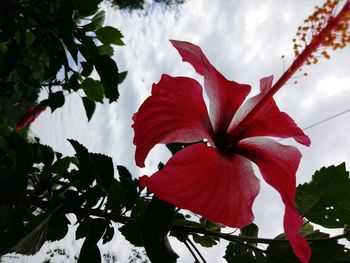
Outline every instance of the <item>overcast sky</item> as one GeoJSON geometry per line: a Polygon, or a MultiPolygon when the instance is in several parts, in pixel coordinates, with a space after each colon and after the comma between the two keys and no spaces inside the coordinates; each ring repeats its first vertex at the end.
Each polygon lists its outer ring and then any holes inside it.
{"type": "MultiPolygon", "coordinates": [[[[150,8],[148,16],[132,13],[121,13],[105,6],[107,13],[106,24],[119,28],[124,33],[126,46],[117,48],[115,55],[120,70],[128,70],[128,77],[120,87],[120,98],[117,103],[100,105],[88,124],[80,97],[73,95],[68,96],[65,106],[52,114],[48,110],[31,126],[33,133],[41,138],[41,142],[52,146],[56,150],[68,154],[73,154],[73,150],[66,138],[76,139],[86,146],[90,151],[103,153],[113,157],[114,163],[125,165],[135,177],[144,174],[153,174],[160,160],[165,162],[170,156],[162,146],[157,146],[146,159],[146,168],[141,170],[136,167],[134,160],[133,134],[131,116],[149,95],[152,83],[158,82],[163,72],[175,76],[191,76],[203,83],[202,78],[196,74],[191,66],[182,62],[180,57],[168,40],[173,39],[190,41],[200,46],[214,66],[229,79],[252,85],[256,93],[260,78],[273,74],[276,81],[283,72],[283,62],[280,55],[285,55],[286,67],[293,60],[292,40],[298,27],[308,15],[312,13],[315,6],[324,2],[316,0],[267,0],[263,1],[251,0],[220,0],[216,1],[188,0],[185,4],[174,11],[168,12],[155,7],[150,8]]],[[[310,76],[297,78],[298,85],[289,84],[283,87],[275,97],[280,109],[286,112],[303,128],[349,108],[350,88],[350,47],[333,54],[330,61],[322,59],[317,65],[303,68],[310,76]]],[[[308,181],[316,170],[322,167],[350,160],[350,143],[349,132],[350,114],[346,114],[306,131],[313,144],[308,148],[297,145],[303,156],[297,176],[298,183],[308,181]]],[[[260,228],[260,236],[265,237],[273,237],[282,232],[283,205],[277,192],[262,181],[261,191],[254,205],[255,222],[260,228]]],[[[209,262],[220,262],[226,248],[222,245],[212,250],[201,249],[209,262]]],[[[121,236],[111,245],[113,249],[125,262],[130,251],[124,247],[126,243],[121,236]]],[[[183,257],[179,262],[191,262],[189,253],[176,242],[174,249],[183,257]]],[[[283,143],[294,143],[286,139],[283,143]]],[[[68,248],[74,250],[70,244],[68,248]]]]}

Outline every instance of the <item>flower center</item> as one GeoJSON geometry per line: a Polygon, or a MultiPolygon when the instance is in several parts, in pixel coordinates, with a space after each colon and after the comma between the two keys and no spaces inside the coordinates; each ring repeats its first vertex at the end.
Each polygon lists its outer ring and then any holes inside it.
{"type": "Polygon", "coordinates": [[[221,153],[228,154],[233,154],[235,151],[235,147],[238,141],[239,140],[234,140],[230,139],[228,135],[225,133],[220,133],[215,135],[215,144],[217,148],[221,153]]]}

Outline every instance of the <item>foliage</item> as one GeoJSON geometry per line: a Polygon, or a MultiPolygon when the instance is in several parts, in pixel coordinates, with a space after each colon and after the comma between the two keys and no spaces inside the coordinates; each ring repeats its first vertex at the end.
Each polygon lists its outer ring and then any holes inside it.
{"type": "MultiPolygon", "coordinates": [[[[146,6],[146,1],[144,0],[109,0],[113,6],[122,10],[130,10],[128,11],[137,10],[141,10],[145,8],[146,6]]],[[[186,1],[184,0],[154,0],[152,4],[160,4],[166,7],[171,8],[182,4],[186,1]]]]}
{"type": "Polygon", "coordinates": [[[77,0],[31,1],[23,1],[12,0],[8,1],[0,1],[0,29],[0,84],[1,88],[0,97],[0,116],[6,116],[11,125],[17,122],[26,109],[35,103],[41,90],[46,90],[47,98],[39,103],[45,106],[49,106],[52,112],[63,105],[67,94],[81,90],[85,91],[86,97],[81,98],[89,120],[94,112],[96,102],[102,102],[102,98],[107,98],[111,103],[119,98],[118,85],[123,79],[124,73],[119,73],[116,62],[112,59],[113,53],[112,45],[123,45],[123,36],[117,29],[110,27],[103,27],[105,15],[104,11],[98,11],[98,5],[102,0],[81,1],[77,0]],[[94,67],[101,80],[95,80],[91,77],[94,67]]]}
{"type": "Polygon", "coordinates": [[[328,228],[341,228],[350,223],[350,181],[349,174],[345,168],[345,162],[337,166],[331,166],[327,168],[323,168],[316,172],[313,177],[311,182],[300,185],[297,189],[298,192],[296,202],[300,210],[304,217],[313,222],[328,228]]]}

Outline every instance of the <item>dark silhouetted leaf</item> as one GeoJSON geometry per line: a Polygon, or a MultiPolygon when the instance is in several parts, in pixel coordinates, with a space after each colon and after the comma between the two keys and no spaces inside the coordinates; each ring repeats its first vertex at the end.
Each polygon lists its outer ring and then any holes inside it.
{"type": "Polygon", "coordinates": [[[74,158],[70,157],[65,157],[58,160],[52,165],[51,170],[55,173],[61,174],[62,173],[68,170],[68,169],[70,165],[73,161],[74,158]]]}
{"type": "Polygon", "coordinates": [[[78,263],[91,263],[89,262],[100,263],[101,261],[101,256],[100,251],[97,245],[95,244],[91,244],[88,239],[86,239],[83,244],[79,254],[78,263]]]}
{"type": "Polygon", "coordinates": [[[132,209],[135,204],[135,202],[137,198],[137,187],[131,176],[130,172],[123,166],[117,166],[117,168],[120,178],[119,178],[124,190],[125,196],[125,202],[124,200],[125,208],[128,210],[132,209]]]}
{"type": "Polygon", "coordinates": [[[176,262],[178,256],[172,249],[169,242],[167,236],[172,224],[174,213],[175,207],[171,204],[167,203],[156,197],[153,197],[151,202],[146,213],[141,227],[141,231],[143,238],[143,243],[149,258],[153,263],[157,262],[162,263],[167,263],[176,262]]]}
{"type": "Polygon", "coordinates": [[[100,0],[88,0],[90,1],[82,0],[75,0],[75,6],[76,8],[79,12],[80,16],[89,16],[95,14],[98,9],[98,4],[102,1],[100,0]]]}
{"type": "Polygon", "coordinates": [[[104,234],[102,238],[103,240],[103,244],[104,244],[111,241],[113,237],[115,232],[113,226],[109,225],[108,225],[104,234]]]}
{"type": "Polygon", "coordinates": [[[97,56],[99,55],[98,49],[94,41],[91,37],[85,36],[83,36],[82,39],[82,45],[78,45],[79,50],[87,61],[91,61],[92,60],[97,56]]]}
{"type": "Polygon", "coordinates": [[[81,62],[82,67],[83,69],[81,73],[82,76],[87,77],[92,73],[93,69],[93,64],[91,62],[87,61],[88,62],[81,62]]]}
{"type": "Polygon", "coordinates": [[[118,69],[116,64],[115,61],[108,56],[106,55],[101,55],[96,57],[94,61],[96,70],[100,76],[104,89],[106,98],[108,98],[110,102],[115,101],[117,100],[119,96],[118,87],[118,69]]]}
{"type": "MultiPolygon", "coordinates": [[[[254,262],[263,263],[267,262],[266,258],[264,254],[258,250],[257,243],[249,243],[243,244],[236,242],[231,242],[226,248],[225,256],[224,257],[228,263],[235,262],[239,262],[252,263],[254,262]]],[[[252,237],[257,238],[258,236],[259,229],[256,224],[251,224],[246,226],[240,229],[240,235],[243,236],[252,237]]]]}
{"type": "Polygon", "coordinates": [[[101,186],[105,191],[108,191],[112,183],[112,181],[114,177],[114,170],[112,158],[108,156],[100,154],[93,153],[89,153],[92,160],[95,164],[97,174],[96,181],[97,179],[97,184],[101,186]]]}
{"type": "Polygon", "coordinates": [[[296,203],[302,215],[312,222],[316,223],[328,228],[343,228],[345,224],[350,224],[350,183],[349,174],[346,170],[344,162],[338,166],[323,167],[313,175],[311,183],[306,183],[297,187],[296,203]]]}
{"type": "Polygon", "coordinates": [[[141,224],[143,220],[149,205],[149,203],[145,201],[139,201],[133,208],[131,212],[130,221],[128,224],[126,224],[119,228],[119,230],[125,238],[127,240],[132,244],[139,247],[143,246],[143,242],[141,232],[141,224]]]}
{"type": "Polygon", "coordinates": [[[50,166],[52,163],[54,159],[54,153],[53,149],[49,146],[40,144],[34,144],[32,145],[34,161],[36,163],[43,163],[47,166],[50,166]]]}
{"type": "MultiPolygon", "coordinates": [[[[77,73],[73,73],[68,82],[69,86],[68,84],[69,89],[72,89],[73,91],[77,91],[81,88],[80,87],[78,80],[78,75],[77,73]]],[[[84,72],[84,65],[86,68],[85,64],[83,64],[84,62],[82,62],[83,69],[84,72]]],[[[91,73],[90,71],[89,75],[91,73]]],[[[92,72],[92,69],[91,70],[92,72]]]]}
{"type": "Polygon", "coordinates": [[[65,99],[62,91],[57,91],[59,92],[51,93],[50,92],[49,97],[47,100],[43,101],[42,102],[43,105],[46,105],[50,107],[52,112],[53,112],[58,108],[63,106],[65,101],[65,99]]]}
{"type": "MultiPolygon", "coordinates": [[[[240,229],[240,234],[241,236],[258,237],[259,228],[258,227],[256,224],[252,223],[253,224],[250,224],[246,226],[245,227],[240,229]]],[[[251,243],[256,246],[257,244],[255,243],[251,243]]]]}
{"type": "Polygon", "coordinates": [[[109,44],[120,45],[124,45],[124,43],[122,39],[123,37],[122,33],[117,29],[109,26],[104,27],[100,28],[96,31],[96,35],[99,40],[104,44],[109,45],[109,44]]]}
{"type": "Polygon", "coordinates": [[[88,239],[90,243],[95,244],[101,239],[105,232],[107,227],[108,227],[108,223],[105,219],[101,218],[85,218],[79,225],[76,231],[76,239],[84,238],[88,239]]]}
{"type": "Polygon", "coordinates": [[[263,253],[256,250],[251,249],[246,246],[242,244],[236,243],[229,243],[226,249],[224,257],[228,263],[237,263],[235,262],[244,263],[265,263],[268,261],[267,260],[263,253]]]}
{"type": "MultiPolygon", "coordinates": [[[[337,240],[322,240],[320,241],[314,241],[310,243],[312,251],[312,256],[310,262],[311,263],[329,262],[332,263],[350,262],[350,250],[344,247],[344,245],[338,243],[337,240]]],[[[280,242],[274,242],[269,245],[266,251],[267,253],[267,258],[269,263],[280,263],[299,262],[299,261],[294,254],[290,245],[289,242],[278,241],[280,242]]],[[[328,238],[330,234],[323,233],[318,231],[314,231],[310,233],[304,234],[305,238],[310,239],[328,238]]],[[[284,234],[280,234],[282,235],[277,236],[278,239],[284,238],[284,234]]]]}
{"type": "Polygon", "coordinates": [[[68,140],[76,151],[76,155],[78,159],[79,163],[79,168],[80,168],[79,172],[80,176],[80,180],[84,185],[85,186],[89,186],[95,180],[96,176],[95,166],[90,157],[90,155],[87,149],[82,145],[76,141],[74,140],[68,140]]]}
{"type": "Polygon", "coordinates": [[[96,107],[96,103],[88,98],[89,97],[82,97],[82,99],[85,110],[88,120],[89,121],[90,121],[94,112],[96,107]]]}
{"type": "Polygon", "coordinates": [[[125,196],[124,190],[122,186],[119,182],[115,180],[112,184],[108,192],[106,207],[107,209],[119,211],[121,208],[124,201],[124,194],[125,196]]]}
{"type": "Polygon", "coordinates": [[[51,217],[51,214],[42,219],[42,221],[37,225],[26,235],[22,238],[12,247],[11,251],[24,255],[32,255],[37,253],[40,249],[46,240],[48,227],[49,225],[49,221],[51,217]]]}
{"type": "Polygon", "coordinates": [[[55,215],[51,217],[49,221],[49,226],[47,232],[47,240],[52,241],[60,240],[64,238],[66,235],[68,231],[68,226],[70,223],[66,216],[64,215],[55,215]]]}

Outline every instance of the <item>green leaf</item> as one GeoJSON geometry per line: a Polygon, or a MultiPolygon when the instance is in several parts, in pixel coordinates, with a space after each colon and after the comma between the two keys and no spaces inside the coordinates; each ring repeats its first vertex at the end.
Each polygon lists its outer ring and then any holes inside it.
{"type": "Polygon", "coordinates": [[[103,86],[100,81],[95,80],[91,78],[86,78],[81,84],[81,86],[88,98],[93,101],[102,102],[102,101],[104,94],[103,86]]]}
{"type": "Polygon", "coordinates": [[[120,84],[124,81],[126,77],[128,72],[127,71],[123,71],[123,72],[118,73],[118,84],[120,84]]]}
{"type": "Polygon", "coordinates": [[[205,235],[193,234],[192,237],[194,242],[195,242],[200,245],[207,248],[212,247],[218,244],[219,238],[214,237],[205,235]]]}
{"type": "Polygon", "coordinates": [[[108,191],[107,199],[106,208],[111,210],[120,211],[123,203],[124,201],[124,197],[125,195],[124,190],[122,186],[119,182],[115,180],[108,191]]]}
{"type": "Polygon", "coordinates": [[[25,34],[25,40],[27,47],[30,47],[34,41],[35,41],[36,37],[31,31],[27,31],[25,34]]]}
{"type": "Polygon", "coordinates": [[[153,197],[151,202],[146,213],[143,221],[141,227],[141,231],[143,238],[143,243],[149,258],[153,263],[159,262],[160,263],[167,263],[176,262],[178,256],[172,249],[170,245],[169,241],[167,237],[169,231],[172,225],[174,214],[175,207],[171,204],[167,203],[156,197],[153,197]]]}
{"type": "Polygon", "coordinates": [[[105,19],[105,12],[106,11],[102,10],[100,11],[94,15],[94,16],[91,20],[91,22],[83,26],[83,28],[87,31],[95,31],[97,29],[101,28],[103,26],[105,19]]]}
{"type": "Polygon", "coordinates": [[[90,157],[95,164],[97,174],[96,181],[97,179],[97,184],[102,187],[105,191],[108,191],[112,183],[114,176],[114,168],[112,158],[108,156],[102,154],[90,153],[90,157]]]}
{"type": "Polygon", "coordinates": [[[135,204],[138,195],[137,194],[137,187],[135,183],[132,179],[132,177],[129,171],[123,166],[117,166],[117,168],[120,178],[119,178],[124,190],[125,196],[125,200],[124,205],[125,203],[125,208],[128,210],[132,209],[135,204]]]}
{"type": "Polygon", "coordinates": [[[112,57],[114,53],[114,49],[109,45],[102,45],[97,47],[100,55],[107,55],[108,57],[112,57]]]}
{"type": "MultiPolygon", "coordinates": [[[[323,240],[321,241],[314,241],[310,243],[312,251],[312,255],[310,263],[328,262],[337,263],[346,262],[350,262],[350,250],[344,247],[344,245],[338,243],[337,240],[323,240]]],[[[299,261],[294,254],[290,245],[288,241],[284,242],[282,240],[278,242],[272,242],[268,247],[266,251],[267,253],[267,259],[269,263],[280,263],[299,262],[299,261]]],[[[324,233],[317,231],[312,231],[314,232],[304,234],[306,239],[311,239],[328,238],[329,234],[324,233]]],[[[282,234],[278,236],[275,238],[277,239],[285,238],[283,234],[282,234]]]]}
{"type": "Polygon", "coordinates": [[[80,16],[89,16],[95,14],[98,9],[98,4],[102,1],[100,0],[88,0],[90,1],[82,0],[75,0],[75,6],[78,11],[80,16]]]}
{"type": "Polygon", "coordinates": [[[122,33],[117,29],[110,26],[106,26],[106,27],[99,28],[96,32],[96,35],[99,40],[104,44],[109,45],[109,44],[120,45],[124,45],[124,43],[122,39],[123,37],[122,33]]]}
{"type": "Polygon", "coordinates": [[[235,243],[230,242],[226,248],[226,249],[224,257],[228,263],[237,263],[235,262],[244,263],[263,263],[267,262],[266,258],[263,253],[259,251],[251,249],[244,245],[243,244],[235,243]]]}
{"type": "MultiPolygon", "coordinates": [[[[259,229],[257,225],[253,223],[251,224],[250,224],[246,226],[245,227],[240,229],[240,235],[243,236],[253,237],[257,238],[258,236],[259,229]]],[[[257,246],[257,244],[255,243],[251,243],[255,246],[257,246]]]]}
{"type": "Polygon", "coordinates": [[[101,79],[104,89],[106,98],[108,98],[110,102],[115,101],[119,98],[118,85],[119,80],[118,77],[118,69],[116,64],[115,61],[108,56],[106,55],[101,55],[96,57],[94,61],[95,67],[101,79]]]}
{"type": "Polygon", "coordinates": [[[90,157],[90,155],[87,149],[82,145],[78,142],[74,140],[68,140],[76,151],[76,155],[78,159],[79,163],[78,167],[80,168],[79,173],[80,177],[79,178],[81,182],[82,182],[84,186],[89,186],[94,181],[96,177],[96,173],[95,166],[90,157]]]}
{"type": "Polygon", "coordinates": [[[311,183],[306,183],[297,187],[296,203],[302,215],[312,222],[328,228],[341,228],[350,223],[350,184],[349,173],[346,171],[345,162],[337,166],[323,167],[313,175],[311,183]]]}
{"type": "Polygon", "coordinates": [[[90,121],[94,112],[96,107],[96,103],[88,98],[89,97],[82,97],[82,99],[85,110],[88,120],[89,121],[90,121]]]}

